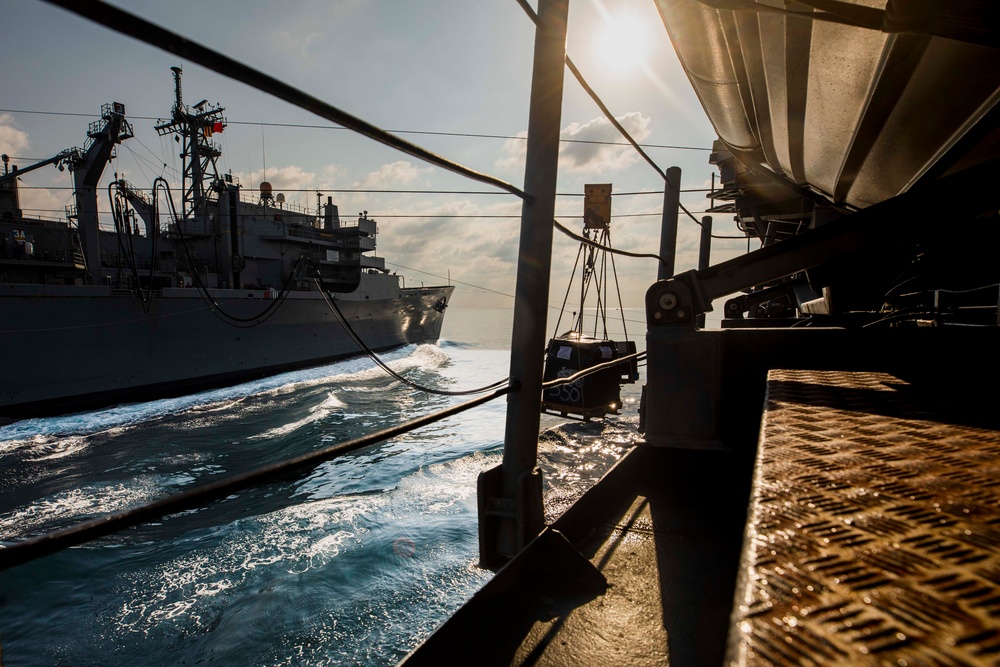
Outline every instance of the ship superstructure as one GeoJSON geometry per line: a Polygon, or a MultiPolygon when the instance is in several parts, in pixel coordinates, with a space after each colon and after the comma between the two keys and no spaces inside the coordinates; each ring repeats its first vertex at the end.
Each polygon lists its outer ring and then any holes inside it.
{"type": "Polygon", "coordinates": [[[174,68],[175,99],[170,118],[156,124],[160,135],[176,135],[184,163],[180,193],[160,177],[145,191],[120,178],[102,189],[99,182],[118,144],[133,136],[122,103],[105,104],[99,121],[90,124],[87,143],[20,170],[5,157],[0,183],[0,306],[4,315],[0,344],[19,352],[7,366],[7,379],[0,391],[0,416],[9,419],[192,390],[319,363],[362,352],[327,301],[335,297],[342,314],[369,348],[376,350],[437,339],[453,287],[405,288],[402,276],[389,274],[383,258],[368,255],[376,248],[377,222],[364,213],[354,220],[342,220],[332,198],[318,199],[316,212],[284,207],[284,196],[261,182],[258,195],[248,198],[232,174],[220,174],[216,164],[222,150],[211,138],[225,128],[224,108],[204,102],[189,107],[182,99],[181,68],[174,68]],[[64,221],[27,218],[20,207],[19,177],[48,164],[70,169],[74,177],[74,206],[68,207],[64,221]],[[102,228],[98,217],[102,195],[114,221],[113,229],[102,228]]]}

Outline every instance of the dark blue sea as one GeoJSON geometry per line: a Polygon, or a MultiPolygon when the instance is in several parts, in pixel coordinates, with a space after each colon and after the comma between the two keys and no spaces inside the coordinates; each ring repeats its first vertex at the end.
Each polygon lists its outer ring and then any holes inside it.
{"type": "MultiPolygon", "coordinates": [[[[321,465],[307,474],[248,490],[202,508],[177,514],[0,573],[0,662],[4,667],[74,665],[395,665],[492,576],[478,565],[476,475],[501,462],[506,402],[502,398],[463,414],[321,465]]],[[[7,543],[141,504],[202,484],[375,431],[465,400],[416,392],[386,375],[368,359],[360,358],[194,395],[51,418],[27,420],[0,427],[0,542],[7,543]]],[[[449,309],[440,343],[405,347],[382,356],[394,370],[419,383],[445,389],[475,388],[508,376],[511,310],[449,309]]],[[[603,474],[634,443],[640,383],[623,387],[623,414],[587,424],[543,415],[540,462],[545,478],[546,514],[551,520],[603,474]]],[[[643,349],[641,311],[631,311],[628,331],[643,349]]],[[[612,330],[621,339],[621,314],[612,330]]]]}

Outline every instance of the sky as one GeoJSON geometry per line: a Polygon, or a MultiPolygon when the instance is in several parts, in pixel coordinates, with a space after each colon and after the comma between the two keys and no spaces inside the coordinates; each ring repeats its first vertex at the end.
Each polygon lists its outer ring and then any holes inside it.
{"type": "MultiPolygon", "coordinates": [[[[171,66],[182,67],[184,101],[191,105],[203,99],[223,105],[228,126],[219,138],[224,155],[218,163],[249,191],[265,179],[292,204],[315,209],[317,190],[333,198],[344,218],[365,211],[379,222],[378,254],[411,285],[456,284],[454,307],[513,307],[521,202],[514,196],[425,163],[332,124],[287,103],[38,0],[9,0],[5,9],[3,95],[0,105],[0,150],[22,168],[85,141],[88,122],[98,119],[102,103],[123,102],[136,135],[120,147],[102,186],[118,175],[143,188],[159,175],[180,182],[177,144],[155,132],[156,119],[169,116],[174,94],[171,66]],[[361,192],[357,190],[448,191],[443,194],[423,192],[361,192]]],[[[241,61],[367,121],[460,164],[522,187],[533,48],[533,25],[515,0],[305,0],[220,2],[209,0],[115,0],[114,5],[241,61]]],[[[595,91],[661,169],[681,167],[683,189],[709,188],[714,168],[707,161],[715,135],[682,70],[652,0],[571,0],[566,51],[595,91]]],[[[613,184],[611,244],[635,252],[658,252],[663,198],[663,178],[628,146],[562,143],[556,203],[557,219],[572,230],[582,230],[583,190],[587,183],[613,184]]],[[[598,108],[567,70],[561,124],[563,139],[622,141],[598,108]]],[[[22,177],[22,209],[41,217],[58,217],[71,199],[70,174],[47,167],[22,177]]],[[[617,256],[614,263],[625,308],[642,307],[645,290],[656,280],[656,261],[617,256]]],[[[550,303],[558,310],[570,281],[579,244],[555,231],[550,303]]],[[[700,228],[682,214],[678,235],[677,271],[696,268],[700,228]]],[[[714,240],[712,263],[746,252],[745,240],[714,240]]],[[[711,204],[698,192],[683,194],[682,203],[698,217],[711,204]]],[[[716,214],[713,229],[718,236],[738,236],[731,215],[716,214]]]]}

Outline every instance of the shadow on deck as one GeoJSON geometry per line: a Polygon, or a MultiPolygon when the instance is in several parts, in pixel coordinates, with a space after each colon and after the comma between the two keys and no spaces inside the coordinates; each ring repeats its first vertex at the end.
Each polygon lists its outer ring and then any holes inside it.
{"type": "Polygon", "coordinates": [[[746,517],[752,461],[729,452],[684,450],[638,447],[630,451],[607,475],[480,591],[403,663],[407,665],[466,663],[493,665],[721,664],[723,657],[746,517]]]}
{"type": "Polygon", "coordinates": [[[953,383],[923,383],[919,388],[886,372],[773,370],[768,375],[759,447],[728,451],[637,446],[403,662],[407,666],[430,664],[524,665],[738,665],[979,664],[1000,654],[1000,434],[997,417],[953,383]]]}

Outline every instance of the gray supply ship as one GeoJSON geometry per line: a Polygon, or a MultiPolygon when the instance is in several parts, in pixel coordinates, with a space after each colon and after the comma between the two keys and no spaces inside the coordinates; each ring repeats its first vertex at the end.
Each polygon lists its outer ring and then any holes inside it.
{"type": "Polygon", "coordinates": [[[355,221],[342,220],[330,197],[314,212],[286,209],[283,196],[261,182],[258,196],[248,200],[231,174],[220,174],[215,165],[222,152],[211,137],[225,128],[223,108],[203,102],[191,107],[182,102],[181,70],[174,67],[175,101],[170,118],[155,126],[161,136],[174,135],[184,152],[182,192],[173,193],[162,178],[145,192],[119,178],[103,189],[98,183],[118,144],[132,136],[123,103],[104,104],[101,119],[90,124],[87,144],[18,170],[5,154],[0,186],[0,345],[5,355],[0,392],[0,421],[180,394],[319,364],[354,355],[438,339],[453,286],[405,287],[402,277],[390,273],[383,258],[367,254],[375,250],[377,225],[365,212],[355,221]],[[50,164],[73,173],[75,205],[68,208],[66,221],[25,218],[19,206],[18,177],[50,164]],[[114,230],[99,225],[98,202],[103,196],[114,220],[114,230]]]}

